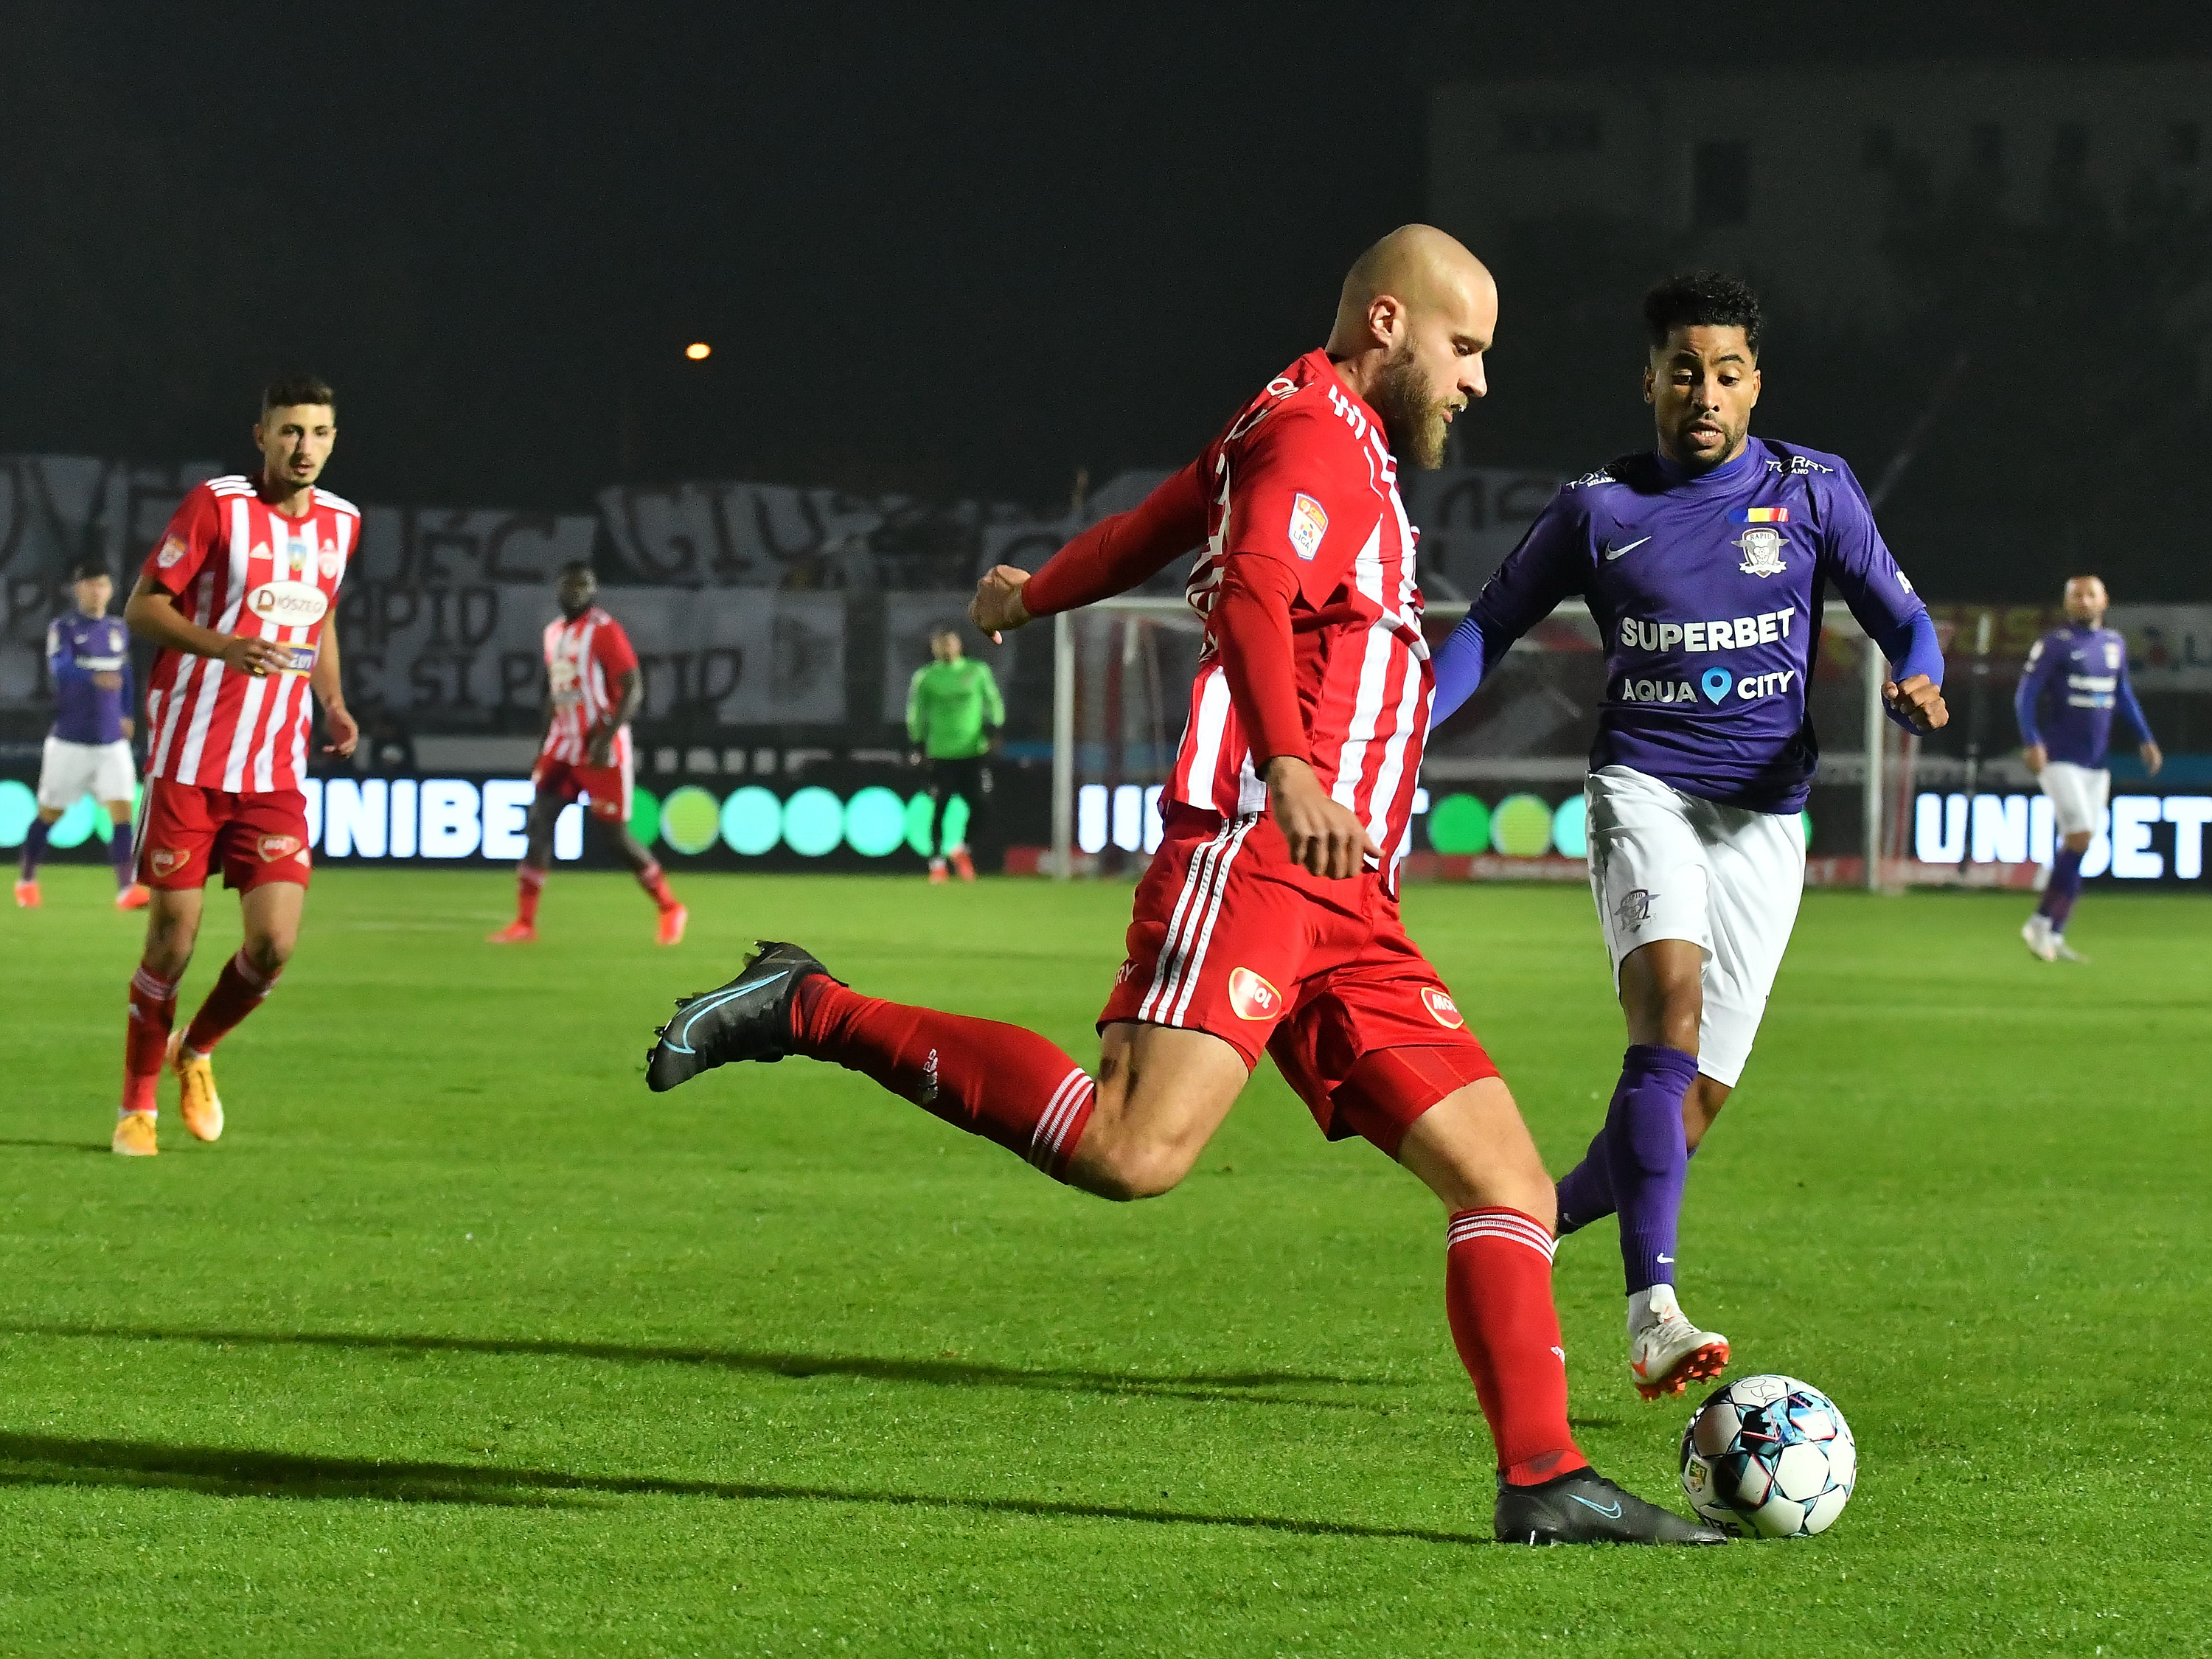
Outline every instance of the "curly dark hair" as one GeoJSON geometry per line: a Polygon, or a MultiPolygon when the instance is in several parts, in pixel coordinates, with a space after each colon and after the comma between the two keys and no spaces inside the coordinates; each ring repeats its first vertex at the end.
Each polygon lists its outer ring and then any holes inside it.
{"type": "Polygon", "coordinates": [[[1759,355],[1762,320],[1760,304],[1756,293],[1741,279],[1720,270],[1701,270],[1675,274],[1652,289],[1644,299],[1643,313],[1652,348],[1662,347],[1674,328],[1698,326],[1741,326],[1753,358],[1759,355]]]}

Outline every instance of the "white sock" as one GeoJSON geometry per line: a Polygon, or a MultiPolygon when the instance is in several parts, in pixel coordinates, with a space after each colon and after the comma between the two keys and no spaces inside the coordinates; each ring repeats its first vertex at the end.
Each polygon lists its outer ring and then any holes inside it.
{"type": "Polygon", "coordinates": [[[1670,1285],[1662,1283],[1629,1295],[1627,1301],[1627,1323],[1629,1334],[1632,1336],[1652,1326],[1681,1316],[1674,1289],[1670,1285]]]}

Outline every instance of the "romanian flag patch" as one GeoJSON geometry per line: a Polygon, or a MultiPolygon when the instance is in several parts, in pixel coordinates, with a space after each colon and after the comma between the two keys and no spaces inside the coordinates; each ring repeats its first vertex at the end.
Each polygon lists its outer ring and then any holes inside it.
{"type": "Polygon", "coordinates": [[[1734,521],[1745,524],[1778,524],[1789,522],[1790,516],[1789,508],[1781,507],[1752,507],[1740,510],[1731,515],[1734,521]]]}

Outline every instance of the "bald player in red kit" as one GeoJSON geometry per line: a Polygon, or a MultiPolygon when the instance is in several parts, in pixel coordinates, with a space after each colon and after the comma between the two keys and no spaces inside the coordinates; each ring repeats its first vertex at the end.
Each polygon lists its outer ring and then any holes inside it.
{"type": "Polygon", "coordinates": [[[1488,270],[1443,232],[1410,225],[1367,250],[1346,276],[1330,339],[1271,380],[1194,461],[1133,511],[1102,520],[1035,574],[1001,566],[980,583],[972,617],[990,635],[1128,590],[1198,546],[1186,590],[1206,635],[1173,778],[1163,794],[1164,840],[1137,891],[1126,955],[1102,1014],[1097,1081],[1047,1038],[994,1022],[884,1002],[852,991],[798,945],[769,943],[729,985],[680,1002],[647,1060],[656,1091],[729,1061],[805,1055],[857,1070],[941,1118],[1012,1149],[1055,1178],[1109,1200],[1155,1196],[1178,1184],[1230,1109],[1264,1050],[1331,1139],[1362,1136],[1427,1183],[1447,1209],[1446,1314],[1497,1446],[1496,1534],[1503,1541],[1725,1542],[1598,1477],[1573,1442],[1552,1279],[1553,1187],[1506,1085],[1400,920],[1397,889],[1432,691],[1412,530],[1396,486],[1398,462],[1440,465],[1448,421],[1483,392],[1498,301],[1488,270]]]}

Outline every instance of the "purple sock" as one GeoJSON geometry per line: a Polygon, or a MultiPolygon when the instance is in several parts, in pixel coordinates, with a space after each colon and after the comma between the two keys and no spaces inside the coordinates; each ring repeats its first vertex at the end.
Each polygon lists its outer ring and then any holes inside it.
{"type": "Polygon", "coordinates": [[[28,827],[21,854],[20,880],[25,882],[34,881],[38,864],[46,850],[51,826],[46,821],[34,816],[28,827]]]}
{"type": "Polygon", "coordinates": [[[128,888],[135,879],[133,852],[134,835],[131,824],[113,825],[109,843],[112,866],[118,891],[128,888]]]}
{"type": "Polygon", "coordinates": [[[1620,1236],[1628,1293],[1633,1294],[1659,1283],[1672,1284],[1680,1207],[1686,1174],[1687,1152],[1682,1118],[1684,1098],[1698,1075],[1696,1057],[1664,1046],[1634,1044],[1626,1049],[1621,1077],[1611,1103],[1603,1134],[1605,1160],[1620,1218],[1620,1236]]]}
{"type": "Polygon", "coordinates": [[[2038,911],[2050,921],[2053,933],[2063,933],[2082,885],[2081,870],[2085,854],[2067,849],[2062,846],[2056,854],[2052,872],[2038,911]]]}

